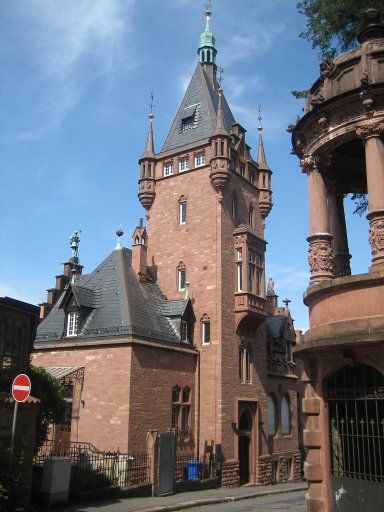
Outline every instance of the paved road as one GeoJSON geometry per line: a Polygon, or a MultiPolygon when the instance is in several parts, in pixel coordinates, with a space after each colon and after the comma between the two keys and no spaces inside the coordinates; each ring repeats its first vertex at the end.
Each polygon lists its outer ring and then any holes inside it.
{"type": "Polygon", "coordinates": [[[202,511],[207,512],[261,512],[306,512],[305,495],[306,491],[299,491],[295,492],[267,496],[239,501],[231,503],[226,503],[218,505],[213,505],[188,509],[194,512],[202,511]]]}

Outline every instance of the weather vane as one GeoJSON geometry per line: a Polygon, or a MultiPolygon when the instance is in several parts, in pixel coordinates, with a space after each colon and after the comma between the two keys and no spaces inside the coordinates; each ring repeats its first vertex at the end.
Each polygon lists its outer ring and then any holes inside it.
{"type": "Polygon", "coordinates": [[[155,105],[154,104],[154,99],[153,90],[151,90],[150,93],[150,105],[149,103],[150,109],[150,119],[153,119],[154,115],[153,114],[153,109],[155,105]]]}
{"type": "Polygon", "coordinates": [[[218,69],[219,75],[218,83],[219,87],[220,89],[222,84],[223,78],[224,70],[222,66],[221,65],[221,61],[220,64],[217,69],[218,69]]]}
{"type": "Polygon", "coordinates": [[[261,115],[261,105],[259,104],[258,118],[257,118],[259,122],[258,130],[261,131],[263,130],[262,126],[261,121],[262,123],[263,117],[261,115]]]}
{"type": "Polygon", "coordinates": [[[212,0],[207,0],[206,5],[206,11],[209,12],[211,11],[212,5],[212,0]]]}

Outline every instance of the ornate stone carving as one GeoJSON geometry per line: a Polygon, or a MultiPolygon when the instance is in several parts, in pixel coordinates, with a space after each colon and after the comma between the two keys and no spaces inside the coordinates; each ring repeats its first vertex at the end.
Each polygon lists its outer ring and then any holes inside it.
{"type": "Polygon", "coordinates": [[[384,123],[382,122],[379,122],[375,123],[371,123],[365,126],[361,127],[356,130],[356,135],[360,138],[365,141],[373,137],[378,137],[382,135],[384,131],[384,123]]]}
{"type": "Polygon", "coordinates": [[[371,246],[372,255],[375,256],[380,252],[384,252],[384,217],[376,219],[374,219],[371,222],[369,233],[369,242],[371,246]]]}
{"type": "Polygon", "coordinates": [[[324,81],[335,68],[335,65],[333,61],[328,57],[326,57],[320,64],[320,71],[321,79],[324,81]]]}
{"type": "Polygon", "coordinates": [[[367,70],[365,70],[361,77],[361,87],[363,90],[367,90],[369,86],[369,78],[367,70]]]}
{"type": "Polygon", "coordinates": [[[323,131],[327,131],[329,128],[329,122],[327,118],[328,117],[323,116],[318,120],[318,124],[320,125],[323,130],[323,131]]]}
{"type": "Polygon", "coordinates": [[[332,236],[328,234],[317,234],[319,235],[314,235],[308,238],[309,244],[310,242],[308,253],[308,259],[311,275],[311,280],[328,279],[334,277],[333,271],[334,269],[334,258],[331,244],[332,236]]]}
{"type": "Polygon", "coordinates": [[[313,108],[317,108],[319,105],[325,101],[325,98],[323,94],[323,90],[321,88],[312,98],[310,102],[313,108]]]}
{"type": "Polygon", "coordinates": [[[304,155],[302,159],[300,161],[300,165],[302,169],[302,172],[307,173],[313,171],[315,168],[315,160],[313,156],[311,155],[304,155]]]}

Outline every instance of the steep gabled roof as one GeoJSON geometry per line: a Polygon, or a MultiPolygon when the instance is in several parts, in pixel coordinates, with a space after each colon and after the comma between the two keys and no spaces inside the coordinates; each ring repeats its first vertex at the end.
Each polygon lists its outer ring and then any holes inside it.
{"type": "MultiPolygon", "coordinates": [[[[204,70],[202,65],[198,63],[189,85],[173,122],[170,130],[162,148],[162,152],[166,151],[194,143],[208,138],[213,135],[216,127],[216,119],[218,108],[218,94],[204,70]],[[193,115],[194,115],[194,127],[183,131],[182,128],[182,120],[193,115]]],[[[222,101],[222,106],[226,130],[230,131],[235,120],[226,100],[223,94],[222,101]]]]}
{"type": "Polygon", "coordinates": [[[79,306],[84,309],[80,316],[79,334],[75,337],[71,337],[71,341],[80,342],[85,338],[97,338],[105,336],[135,336],[165,342],[180,343],[180,332],[175,332],[174,323],[168,315],[164,315],[164,311],[169,309],[169,302],[165,298],[156,283],[141,283],[131,266],[131,250],[124,248],[114,250],[92,273],[77,277],[75,284],[70,284],[49,314],[39,325],[35,342],[39,344],[51,341],[68,340],[65,335],[65,305],[70,294],[72,294],[79,306]]]}

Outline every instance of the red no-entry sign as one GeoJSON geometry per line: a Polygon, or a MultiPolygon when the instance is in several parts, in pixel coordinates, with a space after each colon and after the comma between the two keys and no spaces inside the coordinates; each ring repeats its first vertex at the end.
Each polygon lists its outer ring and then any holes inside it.
{"type": "Polygon", "coordinates": [[[14,380],[12,386],[12,394],[15,401],[19,402],[23,402],[29,397],[31,390],[31,383],[29,377],[25,374],[19,374],[14,380]]]}

